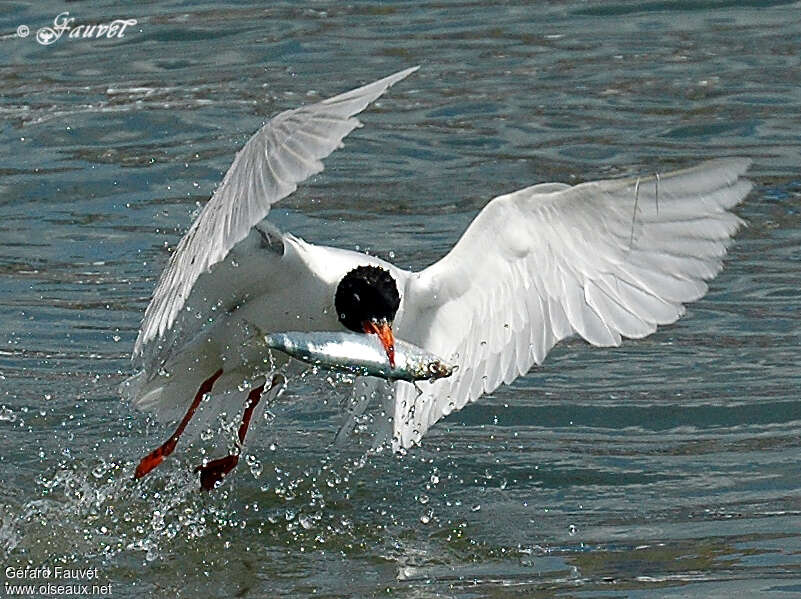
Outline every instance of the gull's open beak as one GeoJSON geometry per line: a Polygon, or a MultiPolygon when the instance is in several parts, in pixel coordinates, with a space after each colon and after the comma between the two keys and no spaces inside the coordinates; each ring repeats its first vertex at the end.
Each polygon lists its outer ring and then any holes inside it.
{"type": "Polygon", "coordinates": [[[370,334],[376,334],[380,340],[385,350],[391,367],[394,368],[395,364],[394,357],[394,337],[390,322],[385,319],[373,319],[362,322],[364,332],[370,334]]]}

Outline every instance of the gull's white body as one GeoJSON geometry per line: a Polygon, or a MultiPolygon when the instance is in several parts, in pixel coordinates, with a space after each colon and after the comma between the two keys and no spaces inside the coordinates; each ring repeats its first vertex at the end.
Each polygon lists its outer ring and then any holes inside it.
{"type": "Polygon", "coordinates": [[[261,236],[255,231],[234,248],[226,259],[214,266],[209,274],[200,277],[187,305],[177,318],[177,337],[163,336],[162,344],[174,343],[166,353],[163,349],[155,356],[142,356],[152,364],[130,380],[124,392],[139,409],[154,411],[161,421],[180,417],[200,382],[221,367],[225,373],[215,385],[215,392],[240,386],[243,380],[266,372],[283,358],[278,355],[267,356],[264,346],[252,341],[255,331],[331,331],[342,332],[346,330],[338,321],[333,305],[334,294],[341,278],[359,265],[374,264],[387,268],[398,281],[405,281],[409,274],[380,259],[352,251],[310,244],[289,234],[283,236],[283,255],[263,245],[261,236]]]}
{"type": "Polygon", "coordinates": [[[421,384],[422,394],[406,382],[395,383],[393,448],[412,446],[441,417],[524,373],[542,361],[556,342],[576,333],[595,346],[617,346],[624,337],[641,338],[682,316],[685,304],[704,296],[707,281],[719,273],[728,245],[743,221],[729,211],[750,191],[751,183],[741,178],[750,163],[745,159],[719,160],[660,176],[591,182],[573,186],[556,183],[541,184],[495,198],[485,206],[449,254],[431,266],[415,274],[358,252],[313,245],[276,230],[264,219],[271,205],[292,192],[298,182],[323,169],[320,163],[358,123],[353,116],[414,69],[408,69],[352,92],[274,117],[241,150],[217,191],[176,249],[147,310],[133,354],[142,371],[127,383],[124,394],[139,408],[155,410],[164,419],[177,416],[193,396],[199,383],[222,366],[225,371],[214,390],[235,388],[244,378],[265,372],[264,348],[246,344],[249,321],[264,331],[344,331],[332,306],[337,284],[346,273],[359,265],[376,264],[388,269],[397,282],[402,301],[393,326],[396,335],[460,366],[451,377],[421,384]]]}

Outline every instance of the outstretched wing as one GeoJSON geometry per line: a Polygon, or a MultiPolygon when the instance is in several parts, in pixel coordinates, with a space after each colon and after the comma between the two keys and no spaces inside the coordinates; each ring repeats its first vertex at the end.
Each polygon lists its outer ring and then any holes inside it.
{"type": "Polygon", "coordinates": [[[169,330],[184,305],[198,277],[224,258],[235,245],[246,237],[253,226],[266,217],[272,205],[292,193],[300,182],[324,169],[320,161],[341,145],[343,138],[361,123],[354,117],[390,87],[419,68],[412,67],[370,84],[314,104],[278,114],[254,134],[237,154],[222,182],[178,245],[160,279],[144,317],[134,349],[134,358],[141,355],[145,346],[169,330]]]}
{"type": "Polygon", "coordinates": [[[690,169],[647,178],[597,181],[570,187],[559,185],[535,186],[493,199],[479,214],[447,256],[408,280],[401,323],[395,323],[398,336],[456,362],[460,367],[452,377],[422,385],[422,395],[410,386],[398,383],[394,419],[394,445],[407,447],[418,441],[428,428],[443,416],[527,372],[534,363],[540,364],[556,342],[576,333],[595,346],[618,346],[622,337],[641,338],[655,331],[657,325],[672,323],[684,313],[684,303],[700,299],[707,290],[706,282],[718,273],[731,238],[743,222],[729,210],[746,196],[752,185],[742,178],[750,163],[746,158],[710,161],[690,169]]]}

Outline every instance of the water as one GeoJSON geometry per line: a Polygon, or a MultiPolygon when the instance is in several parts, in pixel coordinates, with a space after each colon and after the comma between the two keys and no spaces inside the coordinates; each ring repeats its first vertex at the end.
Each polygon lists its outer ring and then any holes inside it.
{"type": "Polygon", "coordinates": [[[801,596],[799,334],[801,87],[801,5],[789,2],[567,2],[537,3],[310,4],[166,3],[117,8],[111,3],[5,3],[0,9],[0,116],[0,551],[7,566],[95,567],[113,596],[449,596],[668,597],[801,596]],[[312,241],[362,248],[417,269],[441,257],[489,197],[548,179],[570,182],[674,168],[714,156],[750,155],[756,188],[739,211],[750,226],[739,235],[722,274],[679,323],[618,349],[600,350],[575,340],[556,347],[542,367],[441,422],[408,455],[363,457],[359,447],[327,451],[342,416],[338,390],[310,375],[250,431],[247,459],[221,490],[201,495],[191,470],[214,445],[199,439],[142,482],[130,480],[136,460],[169,433],[119,402],[115,388],[129,370],[128,358],[143,310],[169,253],[246,138],[271,114],[416,64],[423,68],[380,100],[319,175],[273,212],[278,225],[312,241]],[[20,24],[36,31],[64,9],[85,22],[138,19],[122,40],[60,40],[48,47],[13,34],[20,24]]]}

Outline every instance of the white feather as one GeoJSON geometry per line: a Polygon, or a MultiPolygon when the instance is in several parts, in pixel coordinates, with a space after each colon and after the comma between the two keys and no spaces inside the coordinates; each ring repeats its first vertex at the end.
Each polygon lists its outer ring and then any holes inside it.
{"type": "Polygon", "coordinates": [[[642,337],[654,331],[657,324],[672,323],[684,313],[684,303],[696,300],[707,291],[706,281],[718,273],[731,237],[744,223],[728,210],[743,199],[752,186],[741,177],[750,164],[745,158],[710,161],[693,168],[650,178],[597,181],[570,187],[560,184],[542,184],[495,198],[481,211],[452,250],[443,259],[407,280],[403,318],[396,325],[397,335],[443,356],[457,355],[459,369],[453,377],[422,386],[424,393],[415,399],[415,390],[404,384],[396,384],[396,412],[393,440],[395,447],[408,447],[443,415],[512,380],[543,359],[555,342],[576,333],[595,346],[617,346],[624,337],[642,337]],[[414,403],[414,412],[403,411],[414,403]]]}
{"type": "MultiPolygon", "coordinates": [[[[146,352],[146,346],[170,330],[180,312],[190,298],[199,278],[224,259],[235,246],[246,238],[254,225],[266,217],[272,205],[293,192],[299,183],[324,169],[320,160],[342,145],[341,140],[361,123],[353,117],[393,85],[419,68],[412,67],[370,84],[314,104],[278,114],[254,134],[238,153],[218,188],[178,245],[160,279],[144,317],[134,348],[134,358],[146,352]]],[[[170,343],[164,343],[164,351],[151,348],[145,361],[147,367],[166,361],[176,348],[170,343]]],[[[191,337],[191,332],[183,331],[184,335],[191,337]]]]}

